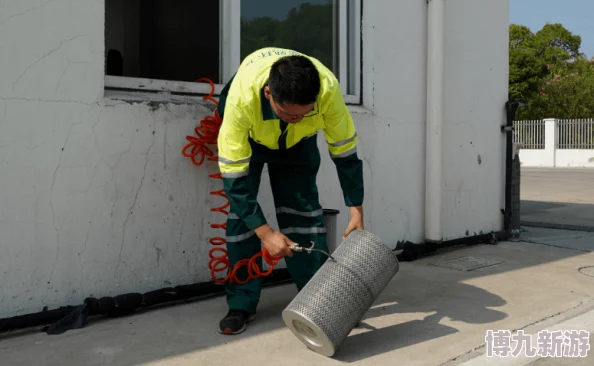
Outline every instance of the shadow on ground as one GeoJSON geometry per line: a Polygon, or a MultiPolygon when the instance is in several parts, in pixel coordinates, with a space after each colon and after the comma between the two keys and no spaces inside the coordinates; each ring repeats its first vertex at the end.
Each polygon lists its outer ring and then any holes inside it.
{"type": "Polygon", "coordinates": [[[556,202],[521,200],[521,220],[523,224],[539,227],[557,228],[560,229],[589,231],[594,232],[594,204],[570,203],[556,202]]]}
{"type": "Polygon", "coordinates": [[[588,228],[594,229],[594,169],[590,168],[535,168],[521,167],[521,220],[526,224],[535,225],[545,227],[575,230],[584,230],[588,228]]]}
{"type": "MultiPolygon", "coordinates": [[[[303,352],[304,347],[287,329],[281,319],[281,312],[296,294],[293,284],[263,290],[257,320],[249,326],[248,331],[237,336],[224,336],[217,333],[218,322],[227,310],[224,296],[162,308],[122,318],[91,322],[86,328],[70,331],[60,336],[49,336],[42,333],[29,333],[22,336],[6,335],[0,339],[0,354],[11,364],[76,365],[134,365],[151,363],[168,364],[170,358],[188,359],[187,364],[214,364],[205,360],[217,360],[216,364],[233,364],[254,356],[254,352],[261,353],[265,363],[277,359],[290,360],[294,356],[315,357],[303,352]]],[[[507,318],[509,314],[497,309],[507,304],[509,300],[477,286],[477,279],[484,278],[481,283],[489,283],[488,279],[505,273],[508,281],[514,278],[512,272],[581,255],[585,252],[524,243],[505,243],[498,246],[484,245],[449,252],[414,262],[403,263],[400,271],[365,316],[360,329],[355,329],[342,345],[332,362],[354,363],[376,356],[457,333],[469,325],[484,325],[485,329],[491,324],[507,318]],[[451,259],[470,255],[502,260],[501,264],[470,271],[453,270],[439,265],[447,258],[451,259]]],[[[522,294],[527,299],[536,296],[532,293],[522,294]]]]}
{"type": "MultiPolygon", "coordinates": [[[[377,300],[384,303],[393,301],[398,303],[387,306],[378,306],[370,309],[362,321],[362,327],[372,331],[349,336],[335,358],[345,362],[354,362],[391,351],[445,336],[459,332],[456,328],[439,323],[446,318],[454,322],[463,322],[473,324],[489,324],[506,318],[508,314],[490,308],[503,306],[507,302],[500,297],[482,289],[471,285],[455,282],[433,290],[431,302],[426,302],[425,292],[421,293],[408,292],[404,294],[384,294],[377,300]],[[422,319],[408,321],[377,329],[366,323],[378,318],[384,318],[394,314],[409,314],[411,313],[431,313],[422,319]]],[[[414,278],[420,286],[424,282],[430,282],[431,279],[414,278]]]]}

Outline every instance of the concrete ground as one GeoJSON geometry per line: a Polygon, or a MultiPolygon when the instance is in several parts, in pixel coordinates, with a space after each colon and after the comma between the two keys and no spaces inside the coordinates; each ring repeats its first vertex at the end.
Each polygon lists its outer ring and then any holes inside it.
{"type": "Polygon", "coordinates": [[[264,289],[257,319],[244,334],[230,337],[216,333],[216,325],[226,311],[225,298],[219,297],[151,311],[123,318],[92,322],[85,328],[54,336],[31,332],[0,336],[0,365],[86,365],[259,365],[428,365],[432,366],[527,365],[594,365],[594,349],[586,359],[552,358],[485,358],[485,335],[488,330],[523,330],[530,335],[542,329],[594,330],[594,278],[580,272],[581,267],[594,266],[594,234],[532,228],[526,228],[520,241],[475,246],[452,250],[416,261],[403,263],[399,272],[364,318],[360,327],[353,331],[333,358],[326,358],[306,349],[283,324],[280,314],[296,293],[293,284],[264,289]],[[493,262],[490,266],[468,271],[451,268],[444,262],[467,257],[493,262]]]}
{"type": "Polygon", "coordinates": [[[584,230],[594,231],[594,169],[590,168],[528,168],[524,167],[521,171],[521,219],[525,224],[564,228],[580,228],[584,230]]]}

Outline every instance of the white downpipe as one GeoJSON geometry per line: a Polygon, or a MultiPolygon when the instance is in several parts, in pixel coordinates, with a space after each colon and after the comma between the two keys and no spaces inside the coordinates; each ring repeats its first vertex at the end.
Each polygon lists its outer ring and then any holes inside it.
{"type": "Polygon", "coordinates": [[[442,229],[442,137],[444,85],[444,6],[445,0],[428,0],[428,32],[427,67],[427,114],[426,137],[426,187],[425,210],[425,238],[427,242],[441,242],[443,238],[442,229]]]}

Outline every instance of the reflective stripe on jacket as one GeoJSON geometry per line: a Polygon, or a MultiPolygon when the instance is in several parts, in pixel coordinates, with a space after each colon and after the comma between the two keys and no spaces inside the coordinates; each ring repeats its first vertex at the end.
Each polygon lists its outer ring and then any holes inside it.
{"type": "Polygon", "coordinates": [[[218,108],[223,120],[218,137],[219,166],[223,179],[226,193],[239,218],[243,220],[250,229],[254,229],[266,223],[262,210],[256,199],[257,193],[248,187],[247,180],[252,152],[252,148],[248,138],[272,150],[289,149],[304,139],[315,136],[319,131],[323,131],[331,157],[336,165],[339,180],[345,203],[349,207],[362,205],[364,193],[363,184],[362,162],[357,155],[357,145],[358,139],[354,123],[343,98],[342,91],[334,74],[315,58],[309,57],[320,73],[321,89],[312,111],[306,115],[300,122],[292,124],[281,123],[262,92],[268,80],[270,68],[277,59],[288,55],[301,54],[291,50],[279,48],[266,48],[257,51],[246,57],[235,75],[222,92],[218,108]]]}
{"type": "Polygon", "coordinates": [[[251,156],[251,148],[247,141],[248,135],[260,144],[274,150],[279,149],[279,139],[282,133],[286,134],[286,148],[292,147],[304,138],[312,136],[321,130],[325,135],[331,157],[335,158],[348,156],[356,152],[357,138],[356,130],[352,118],[344,101],[342,91],[334,74],[315,58],[309,57],[319,71],[321,80],[321,90],[312,110],[299,123],[289,124],[284,132],[280,128],[278,118],[272,110],[269,101],[263,96],[263,89],[268,80],[269,71],[273,63],[283,56],[301,53],[281,48],[266,48],[250,54],[240,66],[233,80],[227,96],[224,112],[224,119],[218,139],[219,165],[223,177],[238,177],[246,174],[251,156]]]}

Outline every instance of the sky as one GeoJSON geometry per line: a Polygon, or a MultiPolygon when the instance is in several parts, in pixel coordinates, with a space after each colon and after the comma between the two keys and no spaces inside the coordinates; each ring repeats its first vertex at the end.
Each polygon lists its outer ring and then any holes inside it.
{"type": "Polygon", "coordinates": [[[588,58],[594,57],[594,0],[510,0],[510,23],[525,25],[534,33],[541,29],[547,23],[559,23],[575,35],[581,36],[582,42],[581,52],[585,53],[588,58]]]}

